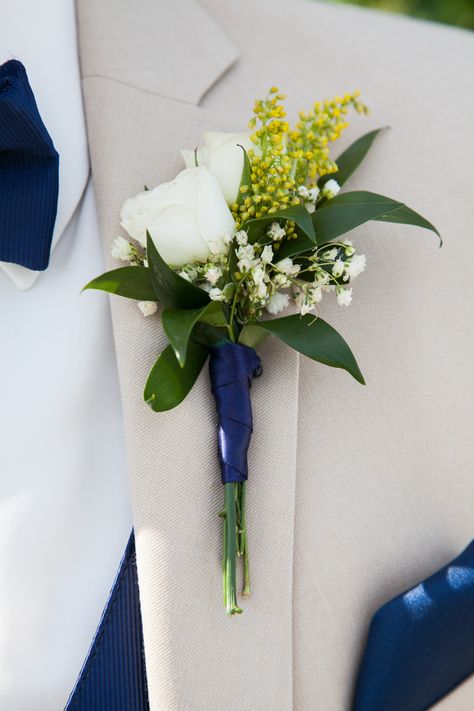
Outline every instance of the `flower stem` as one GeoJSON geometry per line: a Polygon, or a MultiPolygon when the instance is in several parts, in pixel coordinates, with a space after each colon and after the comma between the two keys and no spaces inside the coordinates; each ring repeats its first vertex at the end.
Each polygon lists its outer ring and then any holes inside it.
{"type": "Polygon", "coordinates": [[[224,582],[224,594],[226,611],[230,615],[241,613],[242,609],[237,604],[236,573],[237,537],[237,501],[236,497],[237,493],[237,484],[231,482],[225,484],[225,516],[224,533],[225,537],[224,548],[223,572],[224,582]]]}
{"type": "Polygon", "coordinates": [[[243,557],[244,577],[243,596],[249,596],[251,591],[250,586],[249,556],[248,553],[248,540],[246,524],[246,498],[247,482],[245,481],[240,484],[240,552],[243,557]]]}

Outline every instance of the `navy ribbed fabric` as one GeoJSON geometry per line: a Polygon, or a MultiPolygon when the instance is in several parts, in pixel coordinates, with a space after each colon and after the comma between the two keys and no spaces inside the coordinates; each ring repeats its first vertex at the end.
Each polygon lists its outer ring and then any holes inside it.
{"type": "Polygon", "coordinates": [[[41,118],[23,65],[18,60],[11,60],[0,66],[0,261],[11,262],[39,271],[48,267],[51,244],[57,209],[59,182],[59,156],[41,118]]]}
{"type": "Polygon", "coordinates": [[[420,584],[384,605],[375,615],[371,623],[368,640],[359,675],[355,696],[354,711],[423,711],[433,705],[474,672],[474,540],[457,558],[420,584]]]}
{"type": "Polygon", "coordinates": [[[141,617],[136,562],[134,533],[132,532],[118,574],[90,650],[75,687],[67,703],[66,711],[148,711],[149,707],[148,700],[141,617]]]}
{"type": "Polygon", "coordinates": [[[233,343],[227,343],[210,349],[209,369],[212,393],[215,400],[218,417],[218,452],[222,483],[246,481],[248,475],[247,454],[253,427],[250,393],[251,379],[261,371],[261,361],[254,349],[246,346],[233,343]]]}

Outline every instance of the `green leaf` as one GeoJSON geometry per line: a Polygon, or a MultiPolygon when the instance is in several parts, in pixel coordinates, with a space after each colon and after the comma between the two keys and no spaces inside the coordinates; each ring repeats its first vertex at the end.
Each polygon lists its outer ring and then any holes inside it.
{"type": "Polygon", "coordinates": [[[195,326],[192,336],[193,340],[209,348],[226,343],[230,343],[229,334],[227,329],[220,328],[204,322],[198,322],[195,326]]]}
{"type": "Polygon", "coordinates": [[[419,214],[407,206],[403,204],[402,206],[384,215],[375,219],[377,221],[412,225],[433,231],[439,238],[441,247],[443,242],[441,235],[435,226],[419,214]]]}
{"type": "Polygon", "coordinates": [[[167,308],[186,309],[192,309],[206,305],[209,301],[209,296],[205,291],[195,286],[181,277],[167,265],[158,252],[148,232],[147,235],[147,254],[151,276],[151,281],[154,289],[157,294],[162,305],[167,308]]]}
{"type": "MultiPolygon", "coordinates": [[[[371,220],[392,221],[390,217],[395,217],[394,221],[401,223],[414,224],[430,229],[439,234],[434,226],[402,203],[382,195],[366,191],[354,191],[337,195],[334,199],[329,200],[316,210],[312,217],[318,240],[318,245],[322,245],[371,220]],[[414,222],[416,216],[418,222],[414,222]]],[[[283,244],[279,252],[279,258],[297,255],[314,249],[313,243],[304,236],[300,235],[296,240],[290,240],[283,244]]]]}
{"type": "Polygon", "coordinates": [[[251,165],[249,157],[247,152],[244,147],[237,143],[243,152],[243,166],[240,184],[238,193],[236,199],[237,205],[241,205],[245,199],[246,193],[240,191],[240,187],[246,186],[249,187],[251,186],[251,165]]]}
{"type": "Polygon", "coordinates": [[[140,301],[158,301],[158,296],[152,286],[150,270],[146,267],[134,266],[126,266],[105,273],[89,282],[82,290],[95,289],[140,301]]]}
{"type": "Polygon", "coordinates": [[[365,384],[364,378],[348,345],[339,333],[326,322],[311,315],[293,315],[273,320],[258,322],[261,328],[276,336],[282,341],[299,352],[312,359],[329,366],[346,370],[361,384],[365,384]]]}
{"type": "Polygon", "coordinates": [[[242,227],[249,233],[249,241],[253,243],[260,239],[262,236],[266,235],[266,231],[270,225],[274,222],[282,223],[288,221],[294,222],[299,231],[305,235],[310,242],[316,243],[316,235],[311,216],[303,205],[295,205],[262,217],[249,220],[242,227]]]}
{"type": "Polygon", "coordinates": [[[200,344],[190,341],[188,348],[188,354],[185,367],[180,367],[172,347],[168,345],[160,355],[151,370],[144,391],[144,398],[147,404],[156,412],[160,412],[172,409],[182,402],[192,388],[207,358],[208,349],[200,344]]]}
{"type": "Polygon", "coordinates": [[[199,309],[164,309],[162,316],[162,322],[164,330],[174,351],[179,363],[182,368],[185,364],[188,345],[191,335],[197,322],[202,321],[217,327],[224,326],[226,322],[223,311],[222,302],[211,301],[205,306],[199,309]]]}
{"type": "Polygon", "coordinates": [[[318,185],[321,189],[327,181],[331,179],[335,179],[341,187],[344,184],[357,168],[365,157],[378,134],[388,128],[384,127],[372,131],[364,135],[351,144],[346,150],[342,152],[336,160],[338,168],[337,172],[320,177],[318,181],[318,185]]]}
{"type": "Polygon", "coordinates": [[[250,324],[243,327],[239,337],[238,342],[243,345],[250,347],[255,348],[263,342],[270,334],[270,333],[264,330],[260,325],[254,324],[250,324]]]}

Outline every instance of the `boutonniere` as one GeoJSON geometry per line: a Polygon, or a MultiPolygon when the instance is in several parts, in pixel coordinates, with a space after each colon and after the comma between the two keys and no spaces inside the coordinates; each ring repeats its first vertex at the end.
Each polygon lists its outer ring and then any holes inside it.
{"type": "Polygon", "coordinates": [[[218,424],[217,448],[224,491],[224,504],[220,514],[223,525],[223,575],[224,603],[228,614],[241,613],[237,592],[237,559],[243,562],[243,596],[251,594],[247,521],[247,452],[252,431],[250,388],[252,380],[263,372],[257,348],[266,337],[274,336],[302,354],[325,365],[344,369],[363,385],[364,379],[354,356],[343,337],[318,315],[322,298],[336,298],[341,307],[351,304],[353,283],[366,266],[366,259],[343,234],[370,220],[415,225],[439,233],[431,223],[399,201],[368,191],[338,192],[366,155],[380,129],[360,137],[334,161],[330,155],[330,146],[346,128],[348,111],[368,112],[356,93],[316,103],[309,112],[301,112],[294,128],[289,125],[282,102],[285,98],[274,86],[264,100],[256,100],[248,134],[205,133],[203,146],[182,153],[187,167],[173,180],[126,200],[121,211],[121,225],[131,238],[118,237],[112,247],[113,256],[129,264],[92,280],[87,287],[134,299],[146,317],[158,313],[169,343],[154,363],[144,389],[144,400],[156,413],[174,408],[184,400],[209,357],[210,388],[216,404],[218,424]]]}

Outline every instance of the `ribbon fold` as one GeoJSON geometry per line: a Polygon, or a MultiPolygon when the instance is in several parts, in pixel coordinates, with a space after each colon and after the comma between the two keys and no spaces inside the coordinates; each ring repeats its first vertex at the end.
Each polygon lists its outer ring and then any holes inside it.
{"type": "Polygon", "coordinates": [[[218,419],[218,452],[222,483],[243,482],[248,476],[247,454],[253,427],[250,391],[252,378],[261,374],[261,361],[254,349],[239,344],[228,343],[211,348],[209,367],[211,390],[215,400],[218,419]]]}

